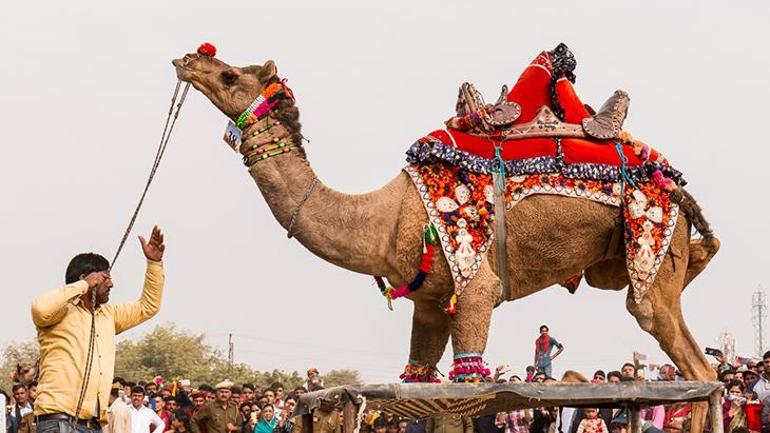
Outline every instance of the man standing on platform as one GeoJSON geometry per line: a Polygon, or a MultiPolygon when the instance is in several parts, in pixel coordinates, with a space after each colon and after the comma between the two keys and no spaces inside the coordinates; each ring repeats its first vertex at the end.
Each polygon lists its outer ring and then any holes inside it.
{"type": "Polygon", "coordinates": [[[536,340],[535,345],[535,355],[534,360],[537,371],[545,373],[547,377],[552,377],[552,361],[563,352],[563,347],[558,341],[549,335],[549,329],[547,325],[541,325],[539,329],[540,335],[536,340]],[[557,350],[552,356],[551,352],[555,346],[557,350]]]}
{"type": "Polygon", "coordinates": [[[233,383],[226,380],[216,385],[216,400],[207,404],[193,415],[191,422],[191,427],[192,433],[201,433],[200,424],[204,425],[207,433],[241,433],[243,423],[243,419],[238,406],[231,401],[231,393],[230,388],[233,387],[233,383]]]}
{"type": "Polygon", "coordinates": [[[64,286],[39,296],[32,304],[32,317],[37,329],[40,348],[40,376],[35,410],[38,431],[49,433],[71,433],[75,424],[79,433],[99,432],[108,421],[107,411],[115,360],[115,336],[151,318],[160,310],[164,279],[162,260],[165,247],[160,229],[156,225],[149,241],[139,237],[147,263],[144,285],[141,298],[135,302],[117,305],[108,304],[110,292],[113,286],[109,272],[109,262],[102,256],[91,253],[80,254],[73,258],[67,267],[64,286]],[[84,379],[90,353],[91,357],[90,374],[84,379]]]}

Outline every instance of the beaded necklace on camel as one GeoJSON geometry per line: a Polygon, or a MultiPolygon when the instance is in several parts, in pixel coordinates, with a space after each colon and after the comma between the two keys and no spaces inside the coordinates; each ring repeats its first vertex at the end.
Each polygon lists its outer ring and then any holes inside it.
{"type": "MultiPolygon", "coordinates": [[[[279,82],[273,83],[264,89],[238,118],[236,122],[237,127],[242,130],[267,117],[275,106],[283,99],[294,99],[293,93],[285,83],[285,79],[279,82]]],[[[246,166],[251,166],[256,163],[272,157],[291,152],[294,149],[298,149],[300,147],[290,141],[282,141],[276,137],[273,140],[273,144],[258,146],[256,145],[252,146],[251,150],[244,153],[243,161],[246,166]]],[[[253,135],[258,135],[270,129],[271,125],[269,123],[266,127],[258,129],[253,135]]]]}

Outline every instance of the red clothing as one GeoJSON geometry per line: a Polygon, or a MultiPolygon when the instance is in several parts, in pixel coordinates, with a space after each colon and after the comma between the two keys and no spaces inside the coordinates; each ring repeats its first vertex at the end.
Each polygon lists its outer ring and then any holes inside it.
{"type": "Polygon", "coordinates": [[[755,403],[747,403],[744,407],[744,411],[746,416],[747,422],[747,428],[751,431],[762,431],[762,412],[763,406],[761,402],[757,402],[755,403]]]}

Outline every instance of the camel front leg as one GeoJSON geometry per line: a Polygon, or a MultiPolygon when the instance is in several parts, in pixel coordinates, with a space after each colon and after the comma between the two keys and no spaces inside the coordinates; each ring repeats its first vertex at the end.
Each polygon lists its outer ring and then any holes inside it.
{"type": "Polygon", "coordinates": [[[414,308],[409,360],[404,372],[401,376],[402,381],[409,383],[418,382],[441,382],[437,377],[437,364],[440,360],[445,350],[449,338],[450,324],[449,318],[440,307],[437,301],[430,299],[426,300],[415,300],[414,308]]]}
{"type": "MultiPolygon", "coordinates": [[[[689,232],[687,222],[680,219],[675,232],[670,249],[661,267],[653,285],[638,303],[634,300],[630,288],[626,303],[627,309],[636,319],[640,326],[657,340],[661,348],[670,358],[687,380],[716,381],[716,373],[709,363],[701,349],[688,329],[682,314],[680,298],[686,279],[688,260],[689,232]]],[[[698,403],[693,405],[691,433],[702,433],[705,424],[707,403],[698,403]]]]}
{"type": "Polygon", "coordinates": [[[449,374],[449,378],[455,382],[479,382],[489,376],[490,372],[483,360],[483,354],[486,347],[492,311],[500,292],[500,282],[485,258],[482,262],[478,273],[468,285],[458,300],[456,312],[452,319],[451,326],[452,343],[454,355],[453,367],[449,374]]]}

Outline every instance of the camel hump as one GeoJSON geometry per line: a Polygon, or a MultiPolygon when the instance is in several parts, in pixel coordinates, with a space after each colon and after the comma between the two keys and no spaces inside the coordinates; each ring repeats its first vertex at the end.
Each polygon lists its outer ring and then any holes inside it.
{"type": "Polygon", "coordinates": [[[620,90],[616,90],[612,96],[603,104],[598,113],[588,118],[582,119],[582,125],[585,133],[592,137],[599,139],[612,139],[617,137],[620,133],[629,108],[630,100],[629,95],[624,91],[620,90]]]}

